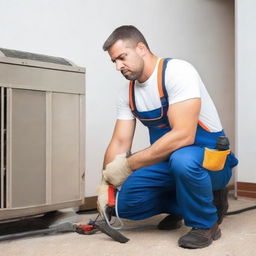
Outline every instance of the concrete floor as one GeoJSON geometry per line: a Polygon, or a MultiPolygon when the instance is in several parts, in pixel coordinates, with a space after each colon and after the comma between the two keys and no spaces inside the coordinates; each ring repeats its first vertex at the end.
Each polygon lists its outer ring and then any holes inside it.
{"type": "MultiPolygon", "coordinates": [[[[193,250],[183,249],[177,246],[177,241],[179,237],[189,231],[188,227],[184,226],[178,230],[174,231],[161,231],[156,229],[156,224],[166,215],[159,215],[143,221],[125,221],[125,225],[130,226],[145,224],[149,224],[148,227],[140,228],[129,230],[122,230],[122,233],[131,240],[125,244],[121,244],[113,240],[104,234],[98,233],[91,235],[80,235],[76,233],[67,233],[48,235],[39,235],[32,237],[0,242],[0,256],[85,256],[89,255],[110,256],[126,256],[130,255],[143,256],[156,256],[160,255],[185,256],[189,255],[204,256],[251,256],[256,255],[256,210],[252,210],[238,215],[227,216],[221,226],[222,233],[222,237],[207,248],[193,250]]],[[[63,217],[59,222],[68,221],[81,221],[85,223],[96,215],[88,213],[81,215],[74,214],[70,209],[65,211],[63,217]]],[[[230,197],[230,207],[229,211],[251,206],[256,205],[256,201],[242,199],[236,200],[230,197]]]]}

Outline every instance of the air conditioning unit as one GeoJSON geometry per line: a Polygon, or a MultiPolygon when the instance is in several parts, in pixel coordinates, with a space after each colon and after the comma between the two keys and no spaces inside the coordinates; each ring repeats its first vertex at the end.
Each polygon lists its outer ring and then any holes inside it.
{"type": "Polygon", "coordinates": [[[1,149],[0,156],[0,220],[4,220],[14,218],[38,214],[64,208],[80,206],[84,200],[85,140],[85,69],[74,65],[66,59],[0,48],[0,145],[1,149]]]}

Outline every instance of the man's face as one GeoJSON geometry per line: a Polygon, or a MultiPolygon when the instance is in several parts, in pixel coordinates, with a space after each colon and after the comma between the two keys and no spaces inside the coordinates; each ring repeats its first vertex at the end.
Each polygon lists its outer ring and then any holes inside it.
{"type": "Polygon", "coordinates": [[[118,40],[108,51],[112,61],[116,64],[116,69],[121,72],[126,79],[131,80],[136,80],[140,78],[143,72],[144,66],[144,61],[137,46],[132,46],[131,42],[120,40],[118,40]]]}

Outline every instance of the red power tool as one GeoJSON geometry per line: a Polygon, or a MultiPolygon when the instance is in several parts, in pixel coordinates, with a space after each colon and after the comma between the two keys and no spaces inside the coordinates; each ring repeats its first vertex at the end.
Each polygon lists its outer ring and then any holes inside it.
{"type": "Polygon", "coordinates": [[[103,213],[104,217],[102,222],[96,222],[94,223],[95,227],[112,238],[113,239],[121,243],[125,243],[129,241],[129,239],[124,236],[119,232],[118,232],[116,228],[115,228],[110,225],[110,221],[112,216],[115,215],[115,204],[116,206],[115,197],[115,191],[116,191],[114,186],[110,184],[108,187],[108,203],[104,213],[103,211],[103,213]]]}

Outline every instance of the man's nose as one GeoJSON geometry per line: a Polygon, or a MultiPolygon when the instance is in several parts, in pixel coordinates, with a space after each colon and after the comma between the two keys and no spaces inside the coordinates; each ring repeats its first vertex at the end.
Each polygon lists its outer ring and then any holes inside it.
{"type": "Polygon", "coordinates": [[[120,61],[116,60],[116,69],[117,71],[121,71],[124,67],[124,63],[123,65],[122,61],[120,61]]]}

